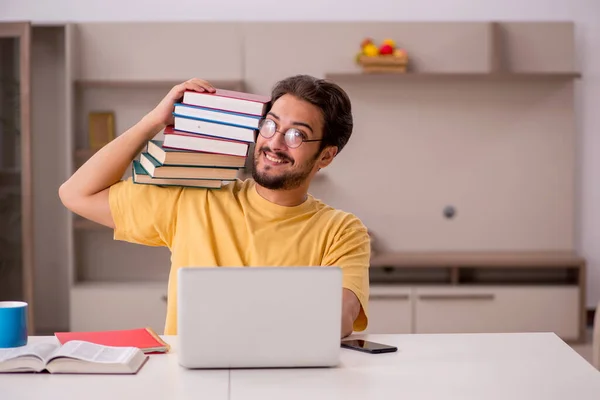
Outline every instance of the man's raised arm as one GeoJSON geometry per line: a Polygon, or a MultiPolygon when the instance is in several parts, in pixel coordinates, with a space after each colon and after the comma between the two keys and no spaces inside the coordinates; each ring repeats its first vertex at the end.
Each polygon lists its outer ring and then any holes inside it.
{"type": "Polygon", "coordinates": [[[179,101],[186,90],[214,92],[214,88],[207,82],[199,79],[192,79],[174,87],[170,91],[156,107],[132,127],[98,151],[65,182],[59,187],[59,195],[62,202],[68,209],[85,218],[114,229],[114,222],[110,211],[108,193],[111,186],[119,181],[132,161],[143,148],[147,141],[151,139],[167,125],[172,123],[172,113],[175,102],[179,101]]]}

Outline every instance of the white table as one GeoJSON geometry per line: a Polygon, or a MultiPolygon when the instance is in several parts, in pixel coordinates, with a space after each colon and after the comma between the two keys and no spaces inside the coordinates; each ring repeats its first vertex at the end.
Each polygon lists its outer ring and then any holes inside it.
{"type": "MultiPolygon", "coordinates": [[[[173,347],[172,353],[165,355],[154,355],[138,374],[121,376],[24,374],[14,375],[0,374],[0,399],[91,399],[142,398],[146,400],[159,399],[195,399],[199,398],[240,400],[253,399],[267,400],[322,399],[364,400],[377,399],[512,399],[542,399],[546,400],[561,399],[600,400],[600,373],[559,338],[552,333],[525,333],[518,334],[355,335],[369,340],[398,346],[398,353],[370,355],[346,349],[342,349],[342,365],[338,368],[228,370],[187,370],[177,365],[177,348],[175,337],[164,337],[173,347]]],[[[48,338],[32,338],[32,340],[51,340],[48,338]]]]}
{"type": "Polygon", "coordinates": [[[550,400],[557,399],[600,400],[600,372],[595,369],[558,337],[550,333],[532,333],[528,334],[396,335],[367,335],[368,340],[397,346],[400,350],[396,353],[370,355],[354,351],[343,351],[343,364],[339,369],[323,370],[275,370],[266,372],[249,370],[231,371],[231,400],[265,399],[341,399],[345,400],[360,399],[473,399],[550,400]]]}
{"type": "MultiPolygon", "coordinates": [[[[112,400],[129,399],[152,400],[156,399],[167,400],[194,400],[201,399],[228,400],[229,370],[187,370],[180,367],[177,362],[177,345],[175,337],[165,337],[166,341],[173,346],[169,354],[152,354],[147,362],[136,375],[110,375],[50,374],[46,373],[34,374],[30,373],[0,374],[0,400],[72,400],[112,400]]],[[[53,337],[30,337],[30,341],[49,340],[57,340],[53,337]]]]}

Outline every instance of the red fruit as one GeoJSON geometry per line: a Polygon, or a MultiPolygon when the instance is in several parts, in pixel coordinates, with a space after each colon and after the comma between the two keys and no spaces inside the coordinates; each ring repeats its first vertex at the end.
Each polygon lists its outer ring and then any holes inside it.
{"type": "Polygon", "coordinates": [[[392,46],[388,44],[385,44],[380,47],[379,52],[382,55],[392,55],[394,50],[392,46]]]}

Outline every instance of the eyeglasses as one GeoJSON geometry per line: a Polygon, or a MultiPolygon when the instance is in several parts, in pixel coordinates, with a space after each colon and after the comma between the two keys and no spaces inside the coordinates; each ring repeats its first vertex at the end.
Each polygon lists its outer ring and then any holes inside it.
{"type": "MultiPolygon", "coordinates": [[[[300,146],[303,142],[315,142],[323,140],[321,139],[311,139],[313,140],[306,139],[306,136],[299,130],[295,128],[289,128],[284,134],[284,139],[287,147],[292,148],[296,148],[300,146]]],[[[267,139],[269,139],[273,137],[277,131],[277,126],[276,122],[268,118],[261,121],[259,127],[259,131],[260,135],[267,139]]]]}

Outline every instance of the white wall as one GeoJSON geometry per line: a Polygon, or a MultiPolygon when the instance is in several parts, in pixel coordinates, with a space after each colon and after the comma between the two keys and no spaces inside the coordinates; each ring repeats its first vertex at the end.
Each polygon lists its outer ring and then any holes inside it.
{"type": "Polygon", "coordinates": [[[567,20],[575,22],[579,66],[583,76],[577,94],[580,136],[580,159],[578,177],[578,216],[577,243],[582,255],[588,259],[589,263],[587,304],[593,307],[600,299],[600,246],[595,246],[600,240],[600,209],[594,207],[600,200],[600,135],[596,134],[600,127],[600,114],[597,110],[600,100],[600,0],[434,0],[425,1],[403,0],[372,0],[351,5],[345,0],[310,0],[285,2],[280,0],[223,0],[219,2],[191,0],[180,0],[176,3],[156,0],[108,0],[93,3],[77,0],[57,0],[50,2],[41,2],[33,0],[0,0],[0,20],[31,20],[35,22],[95,21],[223,20],[419,20],[423,21],[480,20],[567,20]]]}

